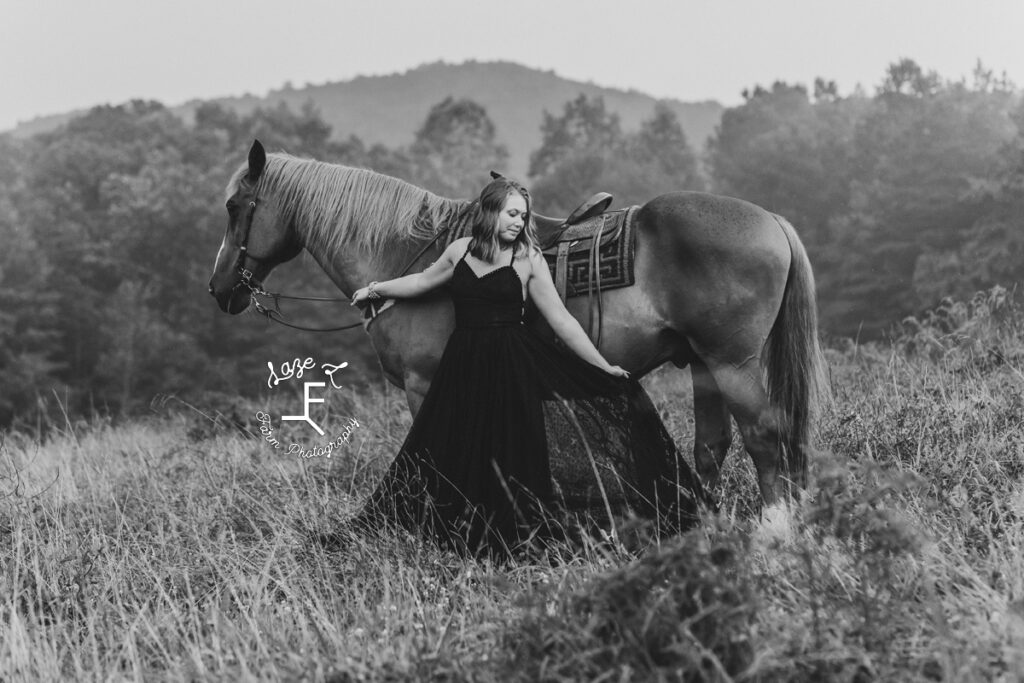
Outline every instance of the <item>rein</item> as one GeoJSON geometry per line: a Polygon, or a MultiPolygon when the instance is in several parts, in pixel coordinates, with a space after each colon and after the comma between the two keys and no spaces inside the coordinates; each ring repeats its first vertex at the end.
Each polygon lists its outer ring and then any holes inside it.
{"type": "MultiPolygon", "coordinates": [[[[343,331],[361,326],[365,327],[378,315],[393,304],[393,299],[377,304],[370,302],[363,312],[364,321],[330,328],[312,328],[289,323],[284,320],[280,308],[280,299],[327,302],[348,302],[349,298],[297,296],[266,291],[250,269],[245,268],[245,259],[249,258],[258,263],[267,263],[269,259],[256,257],[248,253],[248,244],[253,218],[258,200],[254,198],[250,203],[239,253],[235,267],[241,278],[240,282],[234,286],[244,285],[250,292],[253,305],[256,311],[268,319],[290,328],[304,331],[319,332],[343,331]],[[273,299],[272,307],[265,306],[260,300],[261,296],[273,299]]],[[[448,232],[450,226],[445,226],[410,260],[397,277],[405,275],[426,251],[448,232]]]]}

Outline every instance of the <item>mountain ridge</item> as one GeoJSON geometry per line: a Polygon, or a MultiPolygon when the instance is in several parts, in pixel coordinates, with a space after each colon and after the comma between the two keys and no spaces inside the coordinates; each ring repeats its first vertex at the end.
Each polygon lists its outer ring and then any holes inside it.
{"type": "MultiPolygon", "coordinates": [[[[472,60],[455,64],[440,61],[423,64],[400,73],[373,76],[361,75],[348,80],[296,87],[288,83],[261,96],[249,94],[192,100],[168,108],[189,121],[201,102],[215,102],[244,114],[258,107],[272,107],[284,103],[295,111],[310,100],[323,120],[331,126],[333,138],[342,139],[355,135],[368,145],[379,143],[392,148],[411,143],[432,106],[449,96],[471,99],[484,106],[495,125],[498,140],[509,148],[509,172],[524,178],[530,153],[540,146],[543,112],[561,115],[564,104],[582,93],[589,97],[602,96],[608,111],[618,114],[624,131],[637,130],[641,122],[652,115],[655,102],[662,101],[676,113],[691,146],[700,154],[725,108],[716,101],[686,102],[676,99],[659,99],[633,89],[625,90],[565,78],[550,70],[542,70],[506,61],[483,62],[472,60]]],[[[54,129],[83,111],[40,117],[21,123],[11,131],[19,137],[54,129]]]]}

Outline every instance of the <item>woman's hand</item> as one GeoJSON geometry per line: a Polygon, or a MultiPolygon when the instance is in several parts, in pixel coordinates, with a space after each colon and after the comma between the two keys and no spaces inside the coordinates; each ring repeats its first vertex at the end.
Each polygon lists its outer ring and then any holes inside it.
{"type": "Polygon", "coordinates": [[[629,372],[619,366],[613,366],[609,365],[605,370],[605,371],[614,376],[624,378],[629,378],[629,372]]]}
{"type": "Polygon", "coordinates": [[[350,306],[359,306],[365,303],[371,298],[369,294],[371,289],[368,287],[363,287],[356,290],[353,294],[350,306]]]}

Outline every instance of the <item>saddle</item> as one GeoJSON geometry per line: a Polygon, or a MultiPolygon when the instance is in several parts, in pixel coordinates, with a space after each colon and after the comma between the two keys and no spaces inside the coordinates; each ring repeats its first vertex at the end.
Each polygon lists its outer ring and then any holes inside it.
{"type": "Polygon", "coordinates": [[[633,285],[634,281],[633,264],[635,249],[633,222],[637,207],[607,212],[612,196],[607,193],[597,193],[575,210],[564,222],[539,231],[539,241],[557,291],[564,303],[568,298],[586,293],[588,297],[588,332],[596,347],[600,347],[603,309],[601,295],[602,290],[633,285]]]}
{"type": "Polygon", "coordinates": [[[570,227],[583,223],[588,220],[605,212],[613,200],[613,196],[608,193],[600,192],[595,194],[570,213],[568,217],[560,224],[538,224],[537,229],[538,241],[541,249],[545,251],[555,246],[558,242],[575,239],[572,235],[562,237],[570,227]]]}

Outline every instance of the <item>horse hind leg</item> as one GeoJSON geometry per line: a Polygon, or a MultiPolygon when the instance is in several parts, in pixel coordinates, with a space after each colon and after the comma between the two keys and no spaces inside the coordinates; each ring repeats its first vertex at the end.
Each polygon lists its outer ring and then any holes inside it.
{"type": "Polygon", "coordinates": [[[770,401],[763,384],[761,363],[753,356],[744,363],[736,365],[726,363],[711,366],[710,371],[738,425],[745,447],[753,462],[762,499],[766,506],[771,506],[782,500],[786,483],[781,471],[781,465],[785,462],[782,451],[784,440],[781,417],[770,401]]]}
{"type": "Polygon", "coordinates": [[[726,400],[708,367],[700,361],[690,363],[693,388],[693,401],[695,422],[694,445],[694,458],[698,474],[703,484],[709,489],[717,485],[722,467],[732,442],[732,428],[731,417],[726,400]]]}

